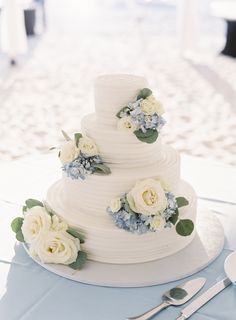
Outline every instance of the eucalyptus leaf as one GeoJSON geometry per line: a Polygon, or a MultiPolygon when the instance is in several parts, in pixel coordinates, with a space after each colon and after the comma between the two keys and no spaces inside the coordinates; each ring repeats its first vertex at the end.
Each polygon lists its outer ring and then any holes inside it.
{"type": "Polygon", "coordinates": [[[40,206],[42,207],[44,206],[42,202],[35,199],[29,199],[25,201],[26,206],[28,209],[32,208],[36,206],[40,206]]]}
{"type": "Polygon", "coordinates": [[[186,206],[190,203],[189,202],[186,198],[182,197],[177,197],[176,200],[178,208],[185,206],[186,206]]]}
{"type": "Polygon", "coordinates": [[[67,229],[67,233],[68,233],[72,236],[78,239],[79,239],[81,244],[85,242],[83,238],[75,229],[69,228],[67,229]]]}
{"type": "Polygon", "coordinates": [[[176,208],[175,214],[174,214],[170,217],[168,221],[170,221],[174,226],[178,220],[179,214],[178,208],[177,210],[176,208]]]}
{"type": "Polygon", "coordinates": [[[188,236],[193,232],[194,228],[194,224],[191,220],[187,219],[182,219],[184,220],[179,220],[177,224],[176,225],[176,230],[179,235],[184,236],[188,236]]]}
{"type": "Polygon", "coordinates": [[[136,214],[130,207],[130,206],[126,197],[125,196],[124,202],[125,200],[124,207],[125,211],[131,214],[136,214]]]}
{"type": "Polygon", "coordinates": [[[24,220],[22,217],[17,217],[12,221],[11,225],[11,229],[12,227],[13,232],[17,233],[20,229],[21,230],[22,225],[24,220]]]}
{"type": "Polygon", "coordinates": [[[186,297],[188,293],[187,292],[187,291],[182,288],[176,287],[174,289],[173,287],[170,291],[170,295],[172,299],[181,300],[186,297]]]}
{"type": "Polygon", "coordinates": [[[68,141],[72,140],[67,133],[63,130],[61,130],[62,134],[64,137],[66,141],[68,141]]]}
{"type": "Polygon", "coordinates": [[[137,97],[137,100],[141,99],[145,99],[152,94],[152,92],[149,88],[146,88],[142,89],[139,93],[137,97]]]}
{"type": "Polygon", "coordinates": [[[93,164],[93,168],[94,168],[96,173],[101,174],[107,175],[111,173],[111,171],[109,167],[104,164],[93,164]]]}
{"type": "Polygon", "coordinates": [[[82,269],[84,265],[86,262],[87,258],[87,254],[85,252],[81,251],[79,251],[78,254],[76,261],[72,263],[69,265],[72,269],[77,270],[78,270],[82,269]]]}
{"type": "Polygon", "coordinates": [[[21,228],[16,234],[16,239],[20,242],[25,242],[23,234],[21,228]]]}
{"type": "Polygon", "coordinates": [[[130,110],[128,106],[126,106],[122,108],[116,115],[117,118],[122,118],[121,115],[122,112],[128,112],[128,114],[130,110]]]}
{"type": "Polygon", "coordinates": [[[134,133],[139,140],[146,143],[150,143],[149,144],[153,143],[157,140],[158,136],[158,132],[157,130],[149,129],[144,133],[141,129],[134,131],[134,133]]]}
{"type": "Polygon", "coordinates": [[[74,136],[75,142],[77,147],[78,147],[80,138],[82,138],[82,134],[80,133],[75,133],[74,136]]]}
{"type": "Polygon", "coordinates": [[[54,217],[52,216],[57,214],[47,205],[46,201],[45,200],[43,203],[43,205],[47,213],[52,217],[54,217]]]}

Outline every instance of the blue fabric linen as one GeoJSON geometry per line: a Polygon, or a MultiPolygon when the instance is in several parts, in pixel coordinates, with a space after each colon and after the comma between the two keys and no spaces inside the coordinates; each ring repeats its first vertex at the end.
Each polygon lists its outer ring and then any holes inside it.
{"type": "MultiPolygon", "coordinates": [[[[176,285],[191,278],[202,276],[207,278],[207,282],[200,294],[225,276],[224,271],[224,260],[231,250],[236,250],[235,228],[236,224],[236,205],[216,204],[218,216],[225,230],[226,239],[225,248],[219,257],[205,269],[194,275],[185,279],[163,285],[141,288],[110,288],[87,285],[62,278],[44,269],[32,261],[28,256],[21,245],[16,245],[14,250],[14,236],[10,229],[10,220],[20,212],[20,206],[12,205],[7,202],[0,202],[0,320],[65,320],[69,319],[88,320],[124,320],[129,316],[133,316],[144,312],[161,302],[162,293],[176,285]]],[[[208,303],[192,316],[191,320],[236,320],[236,287],[231,285],[208,303]]],[[[154,317],[153,320],[175,320],[184,306],[179,307],[170,307],[154,317]]],[[[215,202],[210,202],[206,204],[212,206],[215,202]]]]}
{"type": "MultiPolygon", "coordinates": [[[[0,301],[0,319],[13,320],[43,320],[86,319],[91,319],[102,320],[106,319],[117,320],[126,319],[127,316],[139,314],[161,302],[161,294],[182,281],[178,281],[167,284],[143,288],[110,288],[87,285],[75,282],[62,278],[47,271],[32,261],[27,255],[21,245],[15,246],[15,256],[11,264],[0,262],[1,285],[6,285],[6,291],[3,295],[0,301]],[[20,265],[16,262],[20,260],[20,265]]],[[[232,320],[236,318],[236,287],[230,286],[195,314],[191,319],[196,320],[216,320],[220,319],[225,320],[232,320]]],[[[223,267],[225,258],[231,251],[225,249],[219,257],[209,267],[188,279],[200,276],[206,277],[208,281],[204,289],[205,290],[219,280],[224,277],[224,272],[223,267]]],[[[171,320],[176,318],[182,308],[170,307],[152,319],[160,319],[171,320]]]]}

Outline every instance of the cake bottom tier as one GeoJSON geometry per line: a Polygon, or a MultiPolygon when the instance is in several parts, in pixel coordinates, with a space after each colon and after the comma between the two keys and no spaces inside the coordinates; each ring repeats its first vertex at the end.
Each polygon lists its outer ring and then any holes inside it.
{"type": "MultiPolygon", "coordinates": [[[[73,203],[69,206],[64,204],[62,195],[63,191],[63,185],[61,179],[49,188],[46,201],[48,205],[72,227],[78,230],[84,236],[85,242],[82,249],[88,254],[88,259],[106,263],[124,264],[141,263],[151,261],[165,257],[175,253],[187,246],[193,239],[195,235],[195,228],[190,236],[181,236],[177,234],[174,226],[170,228],[166,228],[160,231],[154,232],[148,232],[144,234],[135,234],[118,228],[114,223],[112,219],[106,211],[103,215],[107,216],[106,223],[102,219],[100,224],[96,218],[94,222],[90,219],[87,220],[85,215],[73,209],[73,203]]],[[[190,185],[184,181],[180,181],[176,196],[185,196],[189,201],[189,205],[179,209],[181,219],[191,219],[195,224],[196,218],[196,196],[194,191],[190,185]]]]}

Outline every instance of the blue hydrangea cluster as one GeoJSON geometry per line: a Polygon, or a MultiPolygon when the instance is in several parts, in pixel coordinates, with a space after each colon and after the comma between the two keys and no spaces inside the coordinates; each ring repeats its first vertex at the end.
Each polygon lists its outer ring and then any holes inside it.
{"type": "Polygon", "coordinates": [[[144,220],[142,220],[143,215],[140,215],[136,213],[129,213],[123,208],[114,214],[108,207],[108,212],[112,217],[117,227],[133,233],[142,234],[147,232],[149,228],[147,224],[146,225],[144,220]]]}
{"type": "Polygon", "coordinates": [[[177,207],[178,209],[177,204],[175,196],[172,192],[167,192],[165,193],[167,200],[167,204],[168,202],[167,208],[163,211],[162,216],[166,221],[174,214],[175,214],[177,207]]]}
{"type": "Polygon", "coordinates": [[[166,120],[161,116],[156,113],[152,115],[147,115],[142,111],[141,107],[141,103],[143,99],[139,99],[134,102],[129,103],[125,109],[120,113],[120,117],[129,116],[131,116],[132,119],[139,129],[141,129],[143,133],[146,133],[148,129],[151,129],[156,130],[159,132],[165,124],[166,120]]]}
{"type": "MultiPolygon", "coordinates": [[[[113,213],[109,206],[107,210],[113,219],[117,227],[133,233],[141,234],[145,233],[149,231],[152,232],[156,232],[150,226],[155,216],[150,215],[150,216],[145,215],[132,212],[133,213],[127,212],[127,201],[125,201],[126,195],[124,195],[121,200],[122,205],[120,211],[113,213]]],[[[173,226],[168,220],[171,216],[176,213],[177,205],[176,199],[174,194],[170,192],[165,192],[168,204],[166,208],[161,215],[166,220],[165,228],[173,226]]]]}
{"type": "Polygon", "coordinates": [[[97,164],[101,164],[103,163],[101,158],[99,155],[88,157],[80,153],[80,155],[78,158],[67,164],[63,165],[62,170],[66,172],[67,176],[73,179],[80,179],[85,180],[86,176],[91,174],[95,172],[95,168],[94,165],[97,164]]]}

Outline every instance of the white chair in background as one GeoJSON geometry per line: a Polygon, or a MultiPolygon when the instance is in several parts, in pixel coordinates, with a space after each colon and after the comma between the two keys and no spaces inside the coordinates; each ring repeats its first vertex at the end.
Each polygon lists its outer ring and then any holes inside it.
{"type": "Polygon", "coordinates": [[[24,12],[22,6],[18,0],[5,0],[3,1],[0,24],[0,29],[1,35],[0,40],[1,50],[6,53],[7,53],[13,66],[16,62],[16,59],[19,54],[27,53],[27,40],[25,27],[24,16],[24,12]]]}
{"type": "Polygon", "coordinates": [[[199,1],[197,0],[178,0],[177,5],[178,32],[180,53],[184,55],[184,54],[189,52],[190,51],[194,51],[197,43],[198,37],[198,30],[199,8],[199,1]]]}

